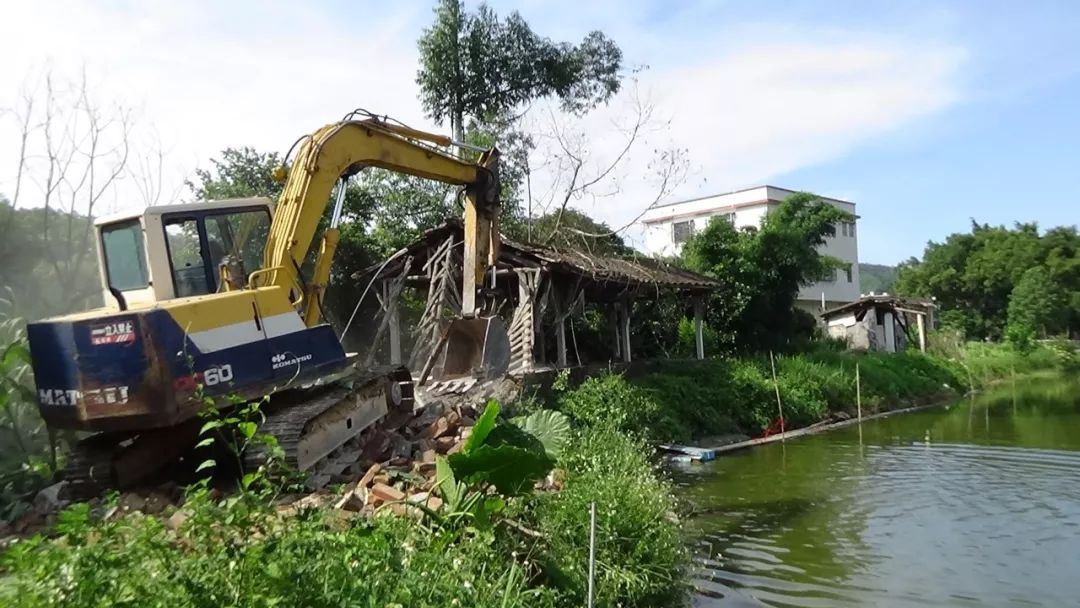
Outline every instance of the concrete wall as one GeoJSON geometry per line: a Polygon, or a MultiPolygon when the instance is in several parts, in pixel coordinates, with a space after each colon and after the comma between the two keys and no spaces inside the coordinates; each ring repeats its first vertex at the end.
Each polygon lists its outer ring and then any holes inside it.
{"type": "Polygon", "coordinates": [[[826,323],[826,334],[833,338],[845,340],[851,350],[877,352],[902,352],[908,348],[908,341],[903,329],[898,320],[889,313],[883,314],[883,323],[879,325],[877,313],[873,310],[868,310],[861,320],[857,320],[854,312],[832,317],[826,323]],[[889,332],[886,323],[891,323],[893,332],[889,332]]]}

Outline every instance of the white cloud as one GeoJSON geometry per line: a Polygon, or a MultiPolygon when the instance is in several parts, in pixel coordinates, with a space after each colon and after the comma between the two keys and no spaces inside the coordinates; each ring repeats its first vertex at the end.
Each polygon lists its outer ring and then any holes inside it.
{"type": "MultiPolygon", "coordinates": [[[[687,149],[695,171],[672,199],[727,191],[762,183],[783,173],[829,161],[853,152],[861,145],[956,104],[962,97],[957,78],[965,56],[960,49],[894,41],[849,43],[817,42],[806,35],[778,43],[753,44],[697,59],[684,67],[644,74],[642,81],[653,93],[659,111],[671,118],[667,139],[687,149]]],[[[635,216],[652,195],[646,184],[639,184],[616,201],[604,200],[584,207],[616,225],[635,216]]]]}
{"type": "MultiPolygon", "coordinates": [[[[360,105],[427,128],[417,99],[415,38],[431,14],[427,2],[405,7],[392,4],[344,16],[340,7],[283,1],[93,3],[57,0],[12,3],[5,7],[5,22],[15,24],[0,41],[0,107],[10,106],[21,81],[48,62],[70,74],[85,64],[101,98],[114,98],[138,107],[160,135],[174,168],[168,178],[174,183],[226,146],[250,145],[260,149],[283,151],[296,138],[360,105]]],[[[965,58],[962,49],[911,39],[792,27],[731,31],[696,26],[684,38],[669,30],[659,34],[629,19],[612,20],[628,63],[658,66],[642,75],[642,84],[657,102],[657,114],[671,118],[670,128],[656,135],[620,174],[625,181],[621,196],[578,203],[615,226],[633,217],[650,197],[646,167],[652,146],[672,143],[688,149],[695,172],[678,196],[734,189],[851,153],[858,146],[954,104],[961,98],[958,75],[965,58]]],[[[626,106],[618,100],[583,123],[597,157],[611,156],[619,145],[608,124],[626,106]]],[[[14,159],[11,132],[0,127],[0,193],[9,188],[14,159]]],[[[600,14],[585,29],[607,29],[600,14]]]]}

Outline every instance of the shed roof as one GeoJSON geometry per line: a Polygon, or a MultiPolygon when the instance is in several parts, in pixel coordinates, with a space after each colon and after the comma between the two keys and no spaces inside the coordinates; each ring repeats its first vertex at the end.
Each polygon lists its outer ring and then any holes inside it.
{"type": "Polygon", "coordinates": [[[879,306],[897,309],[904,309],[920,311],[926,311],[937,306],[932,300],[891,295],[868,295],[849,303],[844,304],[822,312],[820,316],[827,319],[839,315],[879,306]]]}
{"type": "MultiPolygon", "coordinates": [[[[679,268],[656,259],[642,255],[627,258],[597,255],[571,249],[559,249],[550,246],[504,239],[502,239],[499,264],[511,267],[542,267],[575,275],[598,282],[620,284],[626,286],[648,286],[700,291],[717,289],[723,285],[712,278],[679,268]]],[[[394,256],[399,262],[376,265],[357,273],[353,277],[368,276],[381,267],[380,276],[399,275],[401,265],[406,257],[420,255],[428,246],[443,242],[452,235],[462,239],[464,235],[463,224],[458,220],[451,220],[442,226],[430,230],[394,256]]]]}

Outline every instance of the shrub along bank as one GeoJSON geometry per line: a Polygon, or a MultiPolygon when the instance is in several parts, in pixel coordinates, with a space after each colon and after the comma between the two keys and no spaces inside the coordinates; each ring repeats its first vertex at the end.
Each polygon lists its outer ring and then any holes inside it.
{"type": "Polygon", "coordinates": [[[1071,347],[1050,343],[1025,352],[998,345],[970,344],[951,357],[910,352],[894,354],[837,352],[828,350],[777,356],[775,386],[769,356],[657,363],[644,373],[626,377],[612,373],[588,379],[574,390],[560,395],[556,407],[582,423],[595,424],[602,420],[620,431],[656,441],[685,441],[705,436],[732,433],[759,434],[779,417],[775,391],[778,384],[787,429],[806,426],[840,412],[854,416],[856,409],[856,367],[858,363],[864,414],[932,402],[1017,374],[1076,366],[1076,356],[1071,347]]]}
{"type": "Polygon", "coordinates": [[[278,489],[260,477],[249,489],[223,500],[213,500],[205,485],[194,487],[180,513],[165,520],[136,513],[112,518],[81,503],[64,511],[51,535],[19,541],[0,556],[0,606],[249,606],[482,607],[583,606],[586,600],[590,503],[597,503],[597,606],[636,606],[679,605],[685,594],[685,554],[671,489],[650,461],[650,449],[641,439],[616,433],[608,426],[579,423],[567,428],[565,418],[549,411],[494,423],[498,408],[491,405],[477,421],[463,451],[440,462],[436,491],[445,500],[442,509],[407,519],[387,514],[364,519],[336,509],[310,509],[285,517],[273,507],[278,489]],[[554,465],[560,491],[532,492],[532,481],[554,465]],[[530,465],[505,467],[511,461],[530,465]]]}

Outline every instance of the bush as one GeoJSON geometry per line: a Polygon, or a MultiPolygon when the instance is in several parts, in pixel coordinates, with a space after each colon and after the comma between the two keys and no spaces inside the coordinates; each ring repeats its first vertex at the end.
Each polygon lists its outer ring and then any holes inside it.
{"type": "Polygon", "coordinates": [[[631,434],[641,437],[655,437],[676,436],[683,433],[673,415],[650,396],[648,392],[627,382],[621,375],[609,373],[588,379],[575,389],[562,393],[557,402],[557,409],[567,414],[580,426],[631,434]]]}
{"type": "Polygon", "coordinates": [[[7,606],[168,606],[173,607],[235,605],[258,606],[460,606],[553,606],[557,594],[549,588],[528,589],[522,567],[499,552],[489,536],[461,537],[452,544],[412,522],[395,518],[380,518],[374,521],[338,519],[334,512],[308,511],[284,521],[256,502],[239,499],[219,504],[204,501],[188,506],[192,517],[177,533],[170,532],[155,518],[138,515],[107,521],[93,521],[86,505],[77,505],[62,513],[58,539],[49,542],[39,537],[18,543],[1,558],[7,580],[0,588],[0,604],[7,606]]]}
{"type": "Polygon", "coordinates": [[[589,508],[595,502],[597,511],[596,556],[597,560],[596,605],[602,607],[612,606],[642,607],[679,605],[687,592],[685,540],[673,512],[675,501],[670,484],[659,477],[650,461],[651,449],[641,440],[626,436],[609,427],[580,431],[564,452],[561,462],[567,474],[562,492],[535,496],[526,508],[528,520],[545,538],[548,571],[564,581],[562,587],[568,595],[561,600],[568,606],[584,606],[587,583],[589,508]]]}

